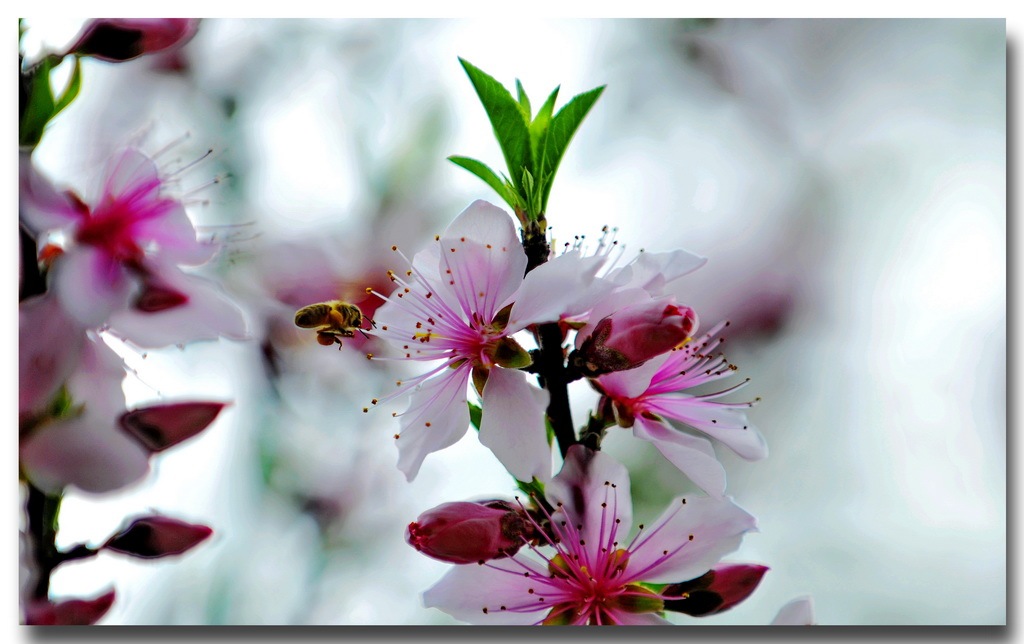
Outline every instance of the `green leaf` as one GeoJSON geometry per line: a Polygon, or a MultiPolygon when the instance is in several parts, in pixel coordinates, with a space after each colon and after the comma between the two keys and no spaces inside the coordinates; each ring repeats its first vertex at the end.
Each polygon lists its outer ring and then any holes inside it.
{"type": "Polygon", "coordinates": [[[461,58],[460,62],[468,75],[487,114],[504,156],[510,174],[517,189],[522,188],[517,182],[523,168],[532,169],[533,165],[527,119],[521,104],[514,99],[507,89],[492,77],[461,58]]]}
{"type": "Polygon", "coordinates": [[[519,79],[516,79],[517,98],[520,105],[525,112],[526,121],[529,123],[532,111],[530,101],[519,79]]]}
{"type": "Polygon", "coordinates": [[[474,403],[467,402],[469,409],[471,425],[479,432],[482,415],[482,408],[474,403]]]}
{"type": "Polygon", "coordinates": [[[543,142],[550,124],[555,104],[560,87],[556,87],[542,106],[529,126],[532,154],[537,166],[538,174],[542,178],[547,175],[543,153],[543,142]]]}
{"type": "Polygon", "coordinates": [[[514,209],[517,207],[518,200],[514,191],[510,189],[506,182],[499,178],[496,173],[485,164],[479,161],[467,157],[457,156],[449,156],[448,160],[472,173],[486,183],[499,194],[500,197],[514,209]]]}
{"type": "Polygon", "coordinates": [[[54,101],[50,83],[50,72],[54,63],[48,56],[27,72],[22,73],[26,75],[22,80],[28,84],[27,99],[21,117],[19,127],[19,142],[20,146],[34,147],[41,139],[44,127],[54,113],[54,101]]]}
{"type": "Polygon", "coordinates": [[[544,483],[535,477],[529,483],[517,480],[516,481],[517,487],[528,496],[535,497],[539,499],[544,499],[545,488],[544,483]]]}
{"type": "Polygon", "coordinates": [[[543,145],[541,166],[545,169],[544,175],[547,180],[543,189],[542,204],[545,209],[552,183],[551,179],[556,172],[563,155],[578,127],[606,87],[601,86],[592,90],[577,95],[560,110],[551,121],[543,145]]]}
{"type": "Polygon", "coordinates": [[[74,67],[71,78],[68,83],[53,109],[51,117],[55,116],[71,103],[75,99],[79,93],[81,85],[81,67],[79,58],[75,55],[74,60],[74,67]]]}

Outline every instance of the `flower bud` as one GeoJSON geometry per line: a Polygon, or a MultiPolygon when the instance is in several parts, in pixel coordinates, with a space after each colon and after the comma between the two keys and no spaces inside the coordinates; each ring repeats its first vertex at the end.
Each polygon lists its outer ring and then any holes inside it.
{"type": "Polygon", "coordinates": [[[155,558],[180,554],[190,549],[210,537],[213,531],[207,526],[192,524],[168,517],[160,516],[148,516],[135,520],[124,529],[110,538],[101,548],[140,558],[155,558]]]}
{"type": "Polygon", "coordinates": [[[103,617],[113,604],[116,593],[112,590],[96,598],[87,600],[75,599],[58,602],[51,602],[47,600],[37,600],[29,602],[25,608],[25,623],[29,625],[52,626],[78,626],[94,624],[103,617]]]}
{"type": "Polygon", "coordinates": [[[586,377],[594,377],[606,373],[635,368],[654,357],[671,350],[688,339],[697,327],[697,315],[691,308],[675,304],[670,298],[661,298],[628,306],[600,320],[573,358],[574,364],[586,377]]]}
{"type": "Polygon", "coordinates": [[[496,501],[487,503],[471,502],[454,502],[442,504],[420,515],[416,521],[409,524],[406,534],[407,542],[421,552],[433,558],[451,563],[462,564],[475,563],[505,557],[518,551],[524,540],[532,537],[534,531],[533,526],[522,510],[508,502],[496,501]]]}
{"type": "Polygon", "coordinates": [[[154,405],[129,411],[122,415],[120,419],[121,427],[139,441],[152,452],[160,452],[196,435],[208,426],[225,406],[223,402],[183,402],[154,405]]]}
{"type": "Polygon", "coordinates": [[[180,19],[176,18],[156,19],[127,19],[107,18],[89,21],[69,52],[82,56],[91,56],[109,62],[120,62],[130,60],[139,56],[159,52],[185,43],[195,35],[198,27],[198,19],[180,19]]]}
{"type": "Polygon", "coordinates": [[[670,585],[662,590],[662,596],[680,598],[665,601],[665,609],[696,616],[704,616],[722,612],[736,605],[752,594],[768,570],[767,566],[752,564],[719,564],[699,578],[685,582],[670,585]]]}

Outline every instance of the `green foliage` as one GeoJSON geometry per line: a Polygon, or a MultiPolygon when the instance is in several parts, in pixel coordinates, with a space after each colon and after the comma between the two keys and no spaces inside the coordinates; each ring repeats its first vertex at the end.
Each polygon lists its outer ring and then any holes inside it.
{"type": "Polygon", "coordinates": [[[479,432],[482,415],[482,408],[474,403],[468,402],[470,417],[470,421],[473,427],[479,432]]]}
{"type": "Polygon", "coordinates": [[[530,483],[517,480],[517,487],[529,497],[539,499],[544,499],[544,494],[545,486],[540,480],[534,477],[530,483]]]}
{"type": "Polygon", "coordinates": [[[55,99],[51,85],[51,71],[64,60],[61,56],[51,55],[42,60],[29,70],[21,72],[22,101],[20,106],[19,145],[28,148],[35,147],[41,140],[46,124],[66,107],[78,96],[81,85],[81,70],[79,58],[75,57],[71,78],[59,97],[55,99]]]}
{"type": "Polygon", "coordinates": [[[490,186],[513,209],[523,225],[530,221],[543,220],[554,176],[569,144],[578,127],[603,91],[604,86],[577,95],[555,115],[554,110],[559,88],[555,88],[534,116],[531,103],[520,81],[516,79],[516,98],[495,79],[470,63],[460,58],[461,63],[475,89],[489,119],[507,165],[507,177],[501,177],[484,163],[464,156],[450,156],[449,160],[474,174],[490,186]]]}

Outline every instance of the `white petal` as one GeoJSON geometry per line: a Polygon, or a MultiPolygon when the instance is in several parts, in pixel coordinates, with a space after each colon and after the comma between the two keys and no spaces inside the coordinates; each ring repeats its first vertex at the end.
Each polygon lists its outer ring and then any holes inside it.
{"type": "Polygon", "coordinates": [[[148,157],[140,151],[134,148],[126,148],[121,150],[112,158],[107,167],[105,180],[103,184],[103,195],[117,197],[130,193],[135,193],[139,196],[158,190],[161,183],[155,163],[148,157]]]}
{"type": "Polygon", "coordinates": [[[495,367],[491,369],[483,393],[482,405],[483,411],[479,436],[480,442],[490,449],[512,475],[519,480],[529,482],[535,477],[542,481],[551,479],[551,449],[547,441],[545,411],[549,401],[549,393],[529,384],[525,372],[495,367]]]}
{"type": "Polygon", "coordinates": [[[672,625],[672,623],[654,613],[629,613],[618,609],[615,613],[615,618],[619,621],[619,625],[628,626],[657,626],[672,625]]]}
{"type": "Polygon", "coordinates": [[[581,257],[577,250],[558,256],[539,266],[527,274],[522,284],[514,296],[515,304],[512,309],[508,327],[510,334],[531,324],[557,321],[563,317],[577,316],[589,310],[617,286],[609,281],[595,278],[596,274],[606,261],[606,256],[581,257]]]}
{"type": "Polygon", "coordinates": [[[515,556],[515,561],[508,559],[493,560],[489,565],[468,564],[455,566],[422,596],[426,608],[437,608],[458,619],[473,624],[508,625],[527,625],[541,622],[551,608],[551,604],[539,602],[537,591],[545,586],[536,579],[525,576],[527,568],[534,571],[538,577],[546,577],[546,568],[534,560],[521,553],[515,556]],[[536,592],[530,593],[532,587],[536,592]]]}
{"type": "Polygon", "coordinates": [[[186,296],[188,301],[178,306],[155,312],[143,312],[133,307],[116,312],[110,318],[110,326],[116,333],[140,347],[153,348],[198,341],[213,340],[222,337],[233,339],[243,339],[247,338],[245,321],[241,311],[228,297],[217,284],[199,277],[188,275],[169,265],[164,265],[159,272],[162,283],[186,296]]]}
{"type": "Polygon", "coordinates": [[[470,422],[466,391],[471,367],[467,364],[455,370],[448,370],[423,383],[411,394],[409,406],[400,417],[401,432],[397,443],[399,451],[398,468],[405,473],[409,482],[415,478],[426,455],[453,445],[466,433],[470,422]]]}
{"type": "Polygon", "coordinates": [[[683,250],[678,249],[670,252],[643,252],[630,264],[609,273],[609,278],[624,287],[643,288],[653,295],[661,295],[666,284],[703,266],[708,259],[683,250]]]}
{"type": "Polygon", "coordinates": [[[659,422],[642,418],[637,418],[633,428],[634,436],[652,442],[661,453],[703,490],[712,496],[721,497],[724,493],[726,485],[725,470],[717,459],[710,441],[675,430],[659,422]]]}
{"type": "Polygon", "coordinates": [[[737,549],[744,534],[757,526],[754,517],[734,504],[730,498],[681,497],[674,500],[666,511],[655,523],[644,530],[633,545],[623,583],[634,580],[655,583],[671,583],[695,578],[705,573],[725,555],[737,549]]]}
{"type": "Polygon", "coordinates": [[[134,283],[122,266],[104,253],[90,246],[78,245],[62,255],[55,261],[52,270],[52,282],[55,293],[65,310],[84,327],[95,327],[104,323],[114,311],[127,307],[134,283]]]}
{"type": "Polygon", "coordinates": [[[567,520],[572,526],[583,525],[582,534],[593,557],[598,557],[597,550],[616,540],[625,543],[632,519],[629,473],[624,466],[604,452],[590,450],[581,445],[575,445],[570,448],[561,471],[546,487],[545,493],[551,503],[556,506],[560,504],[567,520]]]}
{"type": "Polygon", "coordinates": [[[770,625],[777,626],[800,626],[815,625],[815,621],[813,611],[813,603],[812,598],[807,596],[794,599],[782,607],[770,625]]]}
{"type": "Polygon", "coordinates": [[[468,319],[475,313],[489,322],[522,283],[527,261],[526,255],[518,239],[510,216],[502,210],[483,201],[476,201],[453,221],[440,240],[440,257],[443,286],[454,293],[468,319]]]}

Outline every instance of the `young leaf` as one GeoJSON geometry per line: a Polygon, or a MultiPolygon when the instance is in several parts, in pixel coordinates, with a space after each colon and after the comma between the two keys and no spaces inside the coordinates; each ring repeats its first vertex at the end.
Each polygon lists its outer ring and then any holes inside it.
{"type": "Polygon", "coordinates": [[[517,207],[517,199],[515,194],[502,179],[497,176],[495,172],[482,162],[467,157],[455,156],[449,156],[448,160],[470,172],[481,179],[496,191],[507,204],[514,209],[517,207]]]}
{"type": "MultiPolygon", "coordinates": [[[[554,175],[557,170],[559,163],[576,130],[591,108],[604,90],[606,86],[601,86],[592,90],[577,95],[570,101],[555,115],[550,124],[544,142],[542,154],[543,160],[541,164],[545,169],[545,176],[550,177],[554,175]]],[[[545,185],[541,204],[545,207],[552,182],[548,181],[545,185]]]]}
{"type": "Polygon", "coordinates": [[[543,142],[547,133],[560,87],[556,87],[542,106],[529,126],[532,153],[539,177],[546,177],[547,175],[543,152],[543,142]]]}
{"type": "Polygon", "coordinates": [[[473,427],[479,431],[482,415],[482,408],[472,403],[467,402],[469,409],[470,417],[470,421],[473,427]]]}
{"type": "Polygon", "coordinates": [[[529,123],[532,111],[530,101],[519,79],[516,79],[516,85],[518,102],[525,112],[526,121],[529,123]]]}
{"type": "MultiPolygon", "coordinates": [[[[521,104],[514,99],[507,89],[492,77],[461,58],[461,63],[470,79],[484,107],[503,153],[510,175],[517,182],[523,168],[532,169],[532,156],[526,115],[521,104]]],[[[513,183],[517,189],[522,188],[518,183],[513,183]]]]}
{"type": "Polygon", "coordinates": [[[21,146],[35,146],[42,137],[44,127],[54,113],[54,101],[50,83],[50,74],[53,64],[50,56],[42,60],[27,73],[23,72],[22,82],[26,82],[28,86],[26,101],[21,112],[19,131],[19,142],[21,146]]]}

